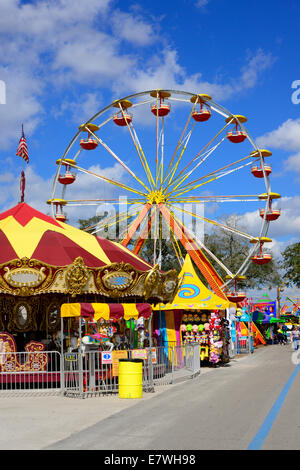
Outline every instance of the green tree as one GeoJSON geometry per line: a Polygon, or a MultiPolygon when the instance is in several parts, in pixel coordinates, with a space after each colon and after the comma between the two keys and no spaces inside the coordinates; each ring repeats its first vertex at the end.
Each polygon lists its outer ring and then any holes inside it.
{"type": "Polygon", "coordinates": [[[281,266],[283,269],[284,273],[283,277],[290,285],[293,284],[298,287],[300,287],[300,243],[296,243],[288,246],[286,248],[282,253],[282,259],[281,266]]]}
{"type": "MultiPolygon", "coordinates": [[[[249,254],[251,247],[249,240],[229,231],[212,229],[211,233],[205,235],[205,245],[232,273],[236,272],[246,259],[249,254]]],[[[244,288],[261,288],[259,287],[271,288],[280,284],[281,278],[278,271],[279,265],[273,258],[268,264],[259,266],[251,262],[245,274],[247,279],[244,283],[244,288]]],[[[232,227],[245,232],[245,229],[242,225],[239,217],[233,214],[223,219],[226,226],[232,227]]],[[[212,264],[223,279],[226,274],[225,270],[215,261],[211,260],[212,264]]]]}
{"type": "Polygon", "coordinates": [[[86,219],[78,219],[78,221],[79,229],[84,230],[90,233],[94,230],[95,226],[104,218],[106,217],[107,213],[103,214],[105,215],[99,216],[94,216],[90,218],[86,219]]]}
{"type": "MultiPolygon", "coordinates": [[[[244,238],[232,232],[218,229],[213,229],[210,233],[205,234],[204,240],[204,244],[232,273],[236,272],[245,260],[249,253],[251,246],[248,239],[244,238]]],[[[265,265],[259,266],[251,262],[246,273],[247,279],[244,284],[244,288],[270,288],[277,286],[281,283],[281,278],[278,271],[279,267],[275,259],[265,265]]],[[[161,242],[161,266],[162,270],[166,271],[170,269],[175,269],[179,272],[180,266],[176,255],[174,251],[174,243],[169,239],[156,240],[156,264],[159,260],[159,245],[161,242]]],[[[150,264],[153,264],[154,242],[153,238],[149,237],[145,242],[140,256],[150,264]]],[[[239,217],[234,214],[226,217],[223,221],[225,225],[244,231],[246,230],[242,225],[239,217]]],[[[100,217],[96,216],[86,220],[82,219],[78,221],[82,230],[101,221],[105,216],[100,217]]],[[[222,278],[224,279],[227,273],[224,269],[203,250],[205,255],[222,278]]],[[[199,269],[195,266],[197,274],[205,285],[208,284],[199,269]]],[[[182,262],[186,254],[186,251],[179,242],[182,258],[182,262]]],[[[133,240],[127,247],[133,251],[135,241],[133,240]]],[[[300,253],[299,255],[299,267],[300,265],[300,253]]],[[[300,269],[299,271],[299,283],[300,281],[300,269]]],[[[118,222],[117,224],[117,235],[118,233],[118,222]]]]}

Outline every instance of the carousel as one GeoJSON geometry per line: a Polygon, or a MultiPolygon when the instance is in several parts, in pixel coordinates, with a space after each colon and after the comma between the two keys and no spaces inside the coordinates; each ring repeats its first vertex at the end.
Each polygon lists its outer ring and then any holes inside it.
{"type": "Polygon", "coordinates": [[[1,304],[0,317],[1,344],[11,351],[51,350],[60,346],[60,340],[56,342],[61,326],[61,309],[63,304],[71,304],[76,306],[105,305],[111,308],[117,308],[119,315],[130,308],[139,311],[139,305],[171,301],[177,286],[177,274],[175,270],[164,273],[149,264],[120,244],[92,235],[42,213],[23,202],[0,214],[0,300],[1,304]]]}

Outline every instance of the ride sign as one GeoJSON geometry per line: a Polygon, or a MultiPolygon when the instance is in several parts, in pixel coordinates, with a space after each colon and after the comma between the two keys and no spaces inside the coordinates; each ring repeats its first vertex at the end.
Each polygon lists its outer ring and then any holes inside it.
{"type": "Polygon", "coordinates": [[[112,362],[112,352],[104,351],[103,352],[102,350],[101,355],[102,364],[112,364],[113,360],[112,362]]]}

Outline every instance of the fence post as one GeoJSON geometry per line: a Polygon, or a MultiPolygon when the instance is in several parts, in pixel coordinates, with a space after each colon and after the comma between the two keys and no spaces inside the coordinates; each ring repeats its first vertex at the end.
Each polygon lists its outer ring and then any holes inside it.
{"type": "Polygon", "coordinates": [[[151,346],[149,349],[148,360],[149,379],[149,392],[153,392],[155,391],[154,388],[153,371],[152,351],[152,350],[151,346]]]}
{"type": "Polygon", "coordinates": [[[61,319],[61,346],[60,365],[60,375],[61,387],[61,391],[62,395],[64,394],[65,386],[65,373],[64,368],[65,370],[64,364],[65,366],[64,359],[63,340],[63,323],[64,321],[62,316],[61,319]]]}
{"type": "Polygon", "coordinates": [[[201,370],[200,353],[200,346],[196,344],[194,346],[193,357],[193,361],[194,377],[199,371],[199,374],[201,370]]]}
{"type": "Polygon", "coordinates": [[[83,373],[83,360],[81,347],[82,341],[82,330],[81,319],[79,316],[79,343],[80,345],[78,349],[78,366],[79,364],[78,370],[79,392],[79,396],[82,398],[84,398],[83,382],[84,378],[83,373]]]}
{"type": "Polygon", "coordinates": [[[173,345],[172,350],[172,370],[171,379],[171,383],[175,382],[174,381],[174,354],[175,356],[174,352],[174,348],[175,349],[173,345]]]}

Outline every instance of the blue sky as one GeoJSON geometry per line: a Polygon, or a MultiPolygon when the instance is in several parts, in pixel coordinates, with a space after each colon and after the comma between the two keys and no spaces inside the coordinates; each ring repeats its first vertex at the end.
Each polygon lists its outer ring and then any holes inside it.
{"type": "MultiPolygon", "coordinates": [[[[158,88],[183,90],[195,93],[209,93],[215,101],[233,113],[248,116],[247,130],[260,146],[271,150],[273,171],[270,178],[272,190],[281,194],[282,218],[270,225],[269,235],[274,239],[273,248],[277,256],[287,243],[298,241],[300,232],[300,217],[298,188],[300,176],[300,104],[292,103],[292,82],[300,80],[299,63],[299,38],[300,6],[298,1],[272,1],[181,0],[165,1],[149,0],[124,2],[113,0],[42,0],[36,1],[0,0],[0,28],[1,44],[0,79],[6,83],[6,104],[0,104],[0,120],[1,124],[0,149],[2,162],[0,207],[3,211],[18,202],[19,174],[22,166],[19,158],[15,154],[23,122],[28,143],[30,162],[26,169],[27,177],[26,201],[44,212],[49,209],[45,202],[50,196],[51,186],[56,167],[55,160],[61,156],[79,125],[115,99],[140,91],[158,88]]],[[[233,194],[233,189],[246,188],[258,194],[264,190],[261,182],[254,179],[248,167],[236,180],[229,178],[211,189],[215,194],[233,194]]],[[[89,168],[93,165],[111,177],[116,174],[129,184],[128,177],[108,158],[99,153],[86,164],[89,168]]],[[[239,209],[248,233],[255,235],[258,227],[257,203],[239,209]]],[[[137,167],[130,146],[121,129],[122,141],[119,149],[129,166],[137,167]]],[[[90,193],[89,182],[83,180],[78,195],[90,193]]],[[[219,157],[221,164],[229,159],[231,150],[227,148],[219,157]]],[[[116,137],[108,131],[107,138],[116,143],[116,137]]],[[[112,194],[100,185],[97,190],[107,194],[112,194]]],[[[145,137],[148,131],[148,117],[145,123],[145,137]]],[[[208,126],[202,137],[208,139],[208,126]]],[[[184,125],[184,119],[178,123],[178,129],[184,125]]],[[[232,207],[228,206],[225,211],[232,212],[232,207]]],[[[74,220],[82,213],[73,214],[74,220]]]]}

